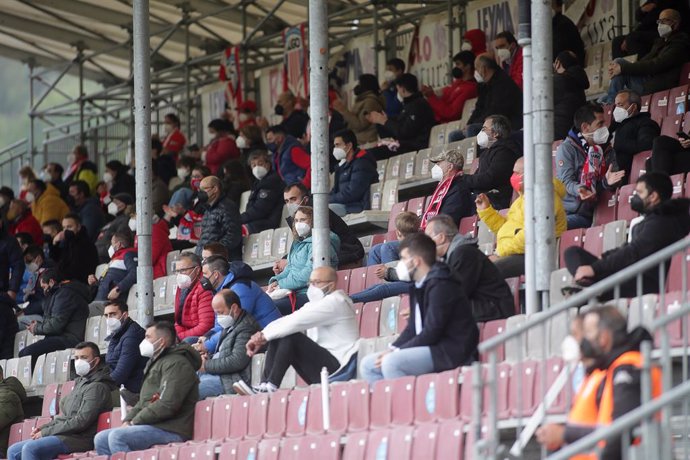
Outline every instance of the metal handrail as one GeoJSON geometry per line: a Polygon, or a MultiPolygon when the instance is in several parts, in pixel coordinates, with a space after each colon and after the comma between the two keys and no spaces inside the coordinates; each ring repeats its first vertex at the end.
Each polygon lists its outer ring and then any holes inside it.
{"type": "Polygon", "coordinates": [[[582,452],[593,448],[601,441],[614,436],[621,434],[624,430],[633,428],[645,419],[653,417],[663,408],[683,399],[690,397],[690,381],[681,384],[664,393],[650,402],[635,409],[616,419],[611,425],[598,427],[595,431],[573,443],[565,447],[548,457],[549,460],[566,460],[575,455],[582,452]]]}
{"type": "Polygon", "coordinates": [[[509,340],[525,333],[534,327],[545,323],[555,316],[571,308],[578,308],[586,304],[594,297],[617,287],[622,283],[639,275],[646,270],[655,268],[661,263],[671,258],[677,253],[690,248],[690,238],[686,237],[679,241],[658,251],[651,255],[598,282],[543,312],[538,318],[533,318],[518,326],[499,335],[493,337],[479,344],[478,349],[480,353],[486,353],[504,344],[509,340]]]}

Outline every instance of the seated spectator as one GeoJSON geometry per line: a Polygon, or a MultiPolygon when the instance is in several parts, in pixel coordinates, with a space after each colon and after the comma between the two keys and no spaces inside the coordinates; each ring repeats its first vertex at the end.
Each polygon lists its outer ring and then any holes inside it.
{"type": "Polygon", "coordinates": [[[289,91],[283,93],[279,96],[274,110],[275,114],[282,117],[282,122],[278,125],[281,131],[286,135],[298,139],[303,137],[306,131],[306,127],[309,120],[309,116],[302,109],[297,107],[298,101],[294,94],[289,91]]]}
{"type": "Polygon", "coordinates": [[[15,460],[46,460],[75,452],[86,452],[93,448],[100,413],[112,410],[111,391],[115,390],[115,385],[100,357],[100,351],[97,345],[91,342],[82,342],[74,346],[74,364],[77,377],[73,391],[60,399],[60,413],[49,422],[39,428],[34,428],[30,435],[30,439],[13,444],[8,450],[8,459],[15,460]]]}
{"type": "Polygon", "coordinates": [[[498,209],[504,209],[510,206],[513,190],[510,182],[513,166],[518,158],[522,157],[522,150],[519,144],[510,137],[511,129],[510,121],[502,115],[493,115],[487,117],[477,137],[478,147],[484,149],[479,156],[479,165],[475,173],[464,177],[464,181],[467,187],[471,188],[475,194],[486,193],[491,195],[491,204],[498,209]]]}
{"type": "Polygon", "coordinates": [[[169,186],[171,178],[175,177],[177,172],[176,167],[176,161],[173,155],[168,154],[164,156],[162,153],[163,149],[163,145],[157,136],[152,136],[151,145],[151,156],[153,160],[154,169],[152,170],[154,175],[160,178],[162,182],[169,186]]]}
{"type": "Polygon", "coordinates": [[[381,85],[381,89],[385,100],[384,106],[386,115],[390,118],[396,117],[401,113],[403,106],[402,102],[398,98],[398,92],[395,83],[405,72],[405,62],[398,58],[392,58],[386,62],[386,65],[384,73],[384,80],[381,85]]]}
{"type": "Polygon", "coordinates": [[[641,1],[639,5],[635,10],[635,21],[627,35],[620,35],[613,38],[612,43],[612,58],[618,58],[635,55],[639,58],[648,54],[651,50],[655,42],[660,36],[658,29],[658,22],[661,11],[666,7],[675,8],[680,14],[682,23],[687,17],[688,5],[681,1],[672,0],[667,2],[651,0],[653,1],[641,1]]]}
{"type": "Polygon", "coordinates": [[[152,210],[155,214],[159,214],[162,210],[164,205],[169,202],[170,195],[167,183],[157,174],[158,166],[158,159],[152,159],[152,177],[150,201],[151,201],[152,210]]]}
{"type": "Polygon", "coordinates": [[[193,202],[194,192],[190,189],[182,188],[173,193],[168,205],[163,206],[164,214],[163,219],[172,230],[169,234],[172,238],[171,243],[174,250],[180,250],[195,247],[201,236],[201,222],[203,217],[203,213],[198,213],[193,210],[193,202]]]}
{"type": "Polygon", "coordinates": [[[27,203],[21,200],[12,200],[6,216],[9,226],[9,233],[15,236],[20,233],[25,233],[31,236],[34,242],[41,242],[43,237],[41,226],[32,213],[27,203]]]}
{"type": "Polygon", "coordinates": [[[448,136],[448,142],[454,142],[469,137],[475,137],[481,130],[482,124],[489,116],[502,115],[508,119],[512,128],[517,130],[522,128],[522,92],[508,74],[501,69],[491,55],[483,54],[475,58],[475,68],[474,77],[478,84],[478,98],[472,114],[466,122],[467,126],[464,130],[452,131],[448,136]]]}
{"type": "Polygon", "coordinates": [[[512,33],[508,31],[503,31],[495,36],[493,43],[498,63],[509,75],[509,76],[522,91],[523,85],[523,63],[522,48],[518,45],[517,41],[512,33]]]}
{"type": "Polygon", "coordinates": [[[168,183],[169,190],[173,193],[182,188],[186,188],[191,189],[191,174],[193,169],[197,164],[195,159],[184,156],[177,161],[176,168],[176,176],[172,178],[168,183]]]}
{"type": "MultiPolygon", "coordinates": [[[[365,254],[362,244],[354,233],[341,217],[329,209],[329,227],[332,233],[336,234],[340,241],[340,249],[338,253],[339,268],[347,268],[353,266],[359,267],[365,254]]],[[[289,227],[292,227],[292,218],[299,206],[312,206],[312,200],[308,189],[301,184],[288,184],[283,193],[284,203],[288,207],[289,215],[287,219],[289,227]]]]}
{"type": "Polygon", "coordinates": [[[452,70],[453,80],[451,84],[437,91],[430,87],[425,85],[422,86],[422,92],[433,109],[437,123],[446,123],[452,121],[459,120],[462,114],[465,102],[470,99],[476,98],[478,93],[478,88],[477,83],[474,79],[474,63],[475,55],[470,51],[462,51],[453,56],[453,62],[454,66],[452,70]]]}
{"type": "Polygon", "coordinates": [[[164,116],[164,129],[165,137],[163,141],[163,148],[162,155],[172,155],[176,161],[183,150],[187,142],[187,140],[180,128],[181,125],[179,117],[173,113],[169,113],[164,116]]]}
{"type": "Polygon", "coordinates": [[[646,162],[646,168],[648,172],[656,172],[671,175],[685,173],[690,171],[690,138],[685,138],[678,136],[675,138],[669,136],[663,135],[655,138],[652,144],[652,155],[646,162]]]}
{"type": "Polygon", "coordinates": [[[403,108],[399,115],[389,118],[385,112],[372,111],[366,117],[370,123],[381,125],[384,133],[381,137],[391,137],[397,141],[399,145],[395,148],[384,147],[377,149],[377,159],[384,159],[393,155],[423,149],[429,146],[429,137],[432,127],[436,124],[433,110],[419,90],[417,77],[412,74],[404,73],[394,82],[398,93],[398,98],[402,98],[403,108]]]}
{"type": "MultiPolygon", "coordinates": [[[[578,28],[570,18],[562,13],[564,0],[552,0],[551,4],[553,13],[552,24],[552,56],[555,58],[565,51],[569,51],[575,54],[577,58],[577,63],[581,66],[585,66],[585,50],[583,41],[578,28]]],[[[585,103],[583,101],[578,107],[585,103]]]]}
{"type": "Polygon", "coordinates": [[[336,289],[337,273],[332,267],[320,267],[313,270],[309,277],[309,301],[303,308],[273,322],[252,336],[246,347],[246,352],[250,358],[267,345],[264,370],[260,385],[254,389],[249,386],[245,378],[234,385],[235,391],[240,394],[252,394],[256,392],[274,392],[279,387],[288,368],[293,366],[298,375],[308,384],[316,384],[320,382],[321,369],[325,367],[328,371],[329,375],[333,376],[357,359],[359,329],[353,304],[345,292],[336,289]]]}
{"type": "Polygon", "coordinates": [[[225,163],[230,160],[239,158],[240,152],[234,140],[229,134],[233,130],[232,126],[228,121],[220,119],[215,119],[210,121],[207,127],[212,140],[205,149],[205,163],[213,175],[218,175],[221,166],[225,163]]]}
{"type": "Polygon", "coordinates": [[[120,194],[127,194],[134,199],[136,195],[136,184],[134,176],[129,174],[129,167],[116,160],[113,160],[106,163],[106,171],[103,176],[103,180],[108,186],[110,196],[113,197],[120,194]]]}
{"type": "Polygon", "coordinates": [[[244,234],[259,233],[264,230],[279,227],[283,209],[282,193],[285,185],[279,175],[272,167],[271,161],[267,151],[263,150],[255,150],[250,154],[248,162],[255,180],[252,185],[251,191],[245,211],[240,215],[244,234]]]}
{"type": "Polygon", "coordinates": [[[32,167],[27,165],[22,167],[21,167],[18,173],[20,181],[20,186],[19,199],[27,201],[28,187],[29,183],[33,181],[38,179],[32,167]]]}
{"type": "Polygon", "coordinates": [[[10,430],[13,424],[22,422],[24,418],[23,403],[27,397],[26,392],[22,384],[16,377],[10,376],[5,377],[3,371],[2,367],[0,367],[0,406],[2,406],[2,415],[0,418],[0,457],[5,458],[9,441],[10,430]]]}
{"type": "Polygon", "coordinates": [[[436,262],[436,246],[431,238],[422,234],[412,234],[401,243],[401,258],[396,269],[400,280],[415,282],[409,286],[411,316],[404,331],[392,344],[390,350],[365,356],[361,361],[360,370],[364,379],[371,383],[383,379],[392,379],[405,376],[440,372],[468,364],[477,358],[477,346],[479,339],[479,330],[473,317],[471,307],[460,283],[453,278],[447,265],[436,262]]]}
{"type": "MultiPolygon", "coordinates": [[[[467,181],[473,176],[464,176],[463,172],[464,162],[464,157],[460,149],[449,149],[430,156],[430,160],[434,165],[431,171],[432,179],[439,181],[432,196],[431,200],[421,219],[420,228],[424,229],[429,219],[439,214],[443,214],[451,216],[458,226],[461,219],[475,214],[469,187],[467,181]]],[[[488,152],[483,155],[488,155],[488,152]]]]}
{"type": "Polygon", "coordinates": [[[72,200],[72,211],[78,214],[90,240],[95,242],[104,224],[104,215],[99,201],[96,197],[92,197],[87,183],[83,181],[79,180],[69,184],[69,195],[72,200]]]}
{"type": "Polygon", "coordinates": [[[43,242],[48,246],[52,245],[53,240],[57,234],[63,230],[62,228],[61,221],[55,220],[50,220],[41,225],[43,234],[43,242]]]}
{"type": "MultiPolygon", "coordinates": [[[[203,247],[202,252],[201,259],[202,257],[202,263],[212,256],[220,256],[226,261],[228,261],[228,254],[226,248],[220,243],[216,242],[212,242],[207,244],[203,247]]],[[[238,263],[235,264],[239,265],[238,263]]],[[[248,268],[251,269],[251,267],[248,268]]]]}
{"type": "MultiPolygon", "coordinates": [[[[688,213],[690,201],[686,199],[672,199],[673,185],[669,177],[662,173],[644,173],[636,182],[636,192],[631,201],[631,208],[645,217],[631,228],[632,237],[629,243],[607,252],[600,259],[579,247],[568,248],[565,253],[565,260],[568,269],[574,277],[574,282],[582,286],[586,286],[599,281],[631,265],[685,237],[690,231],[690,217],[688,213]]],[[[656,266],[644,272],[642,279],[642,294],[658,293],[660,288],[659,270],[656,266]]],[[[639,295],[635,278],[621,284],[619,296],[632,297],[639,295]]],[[[602,294],[599,299],[605,300],[613,298],[613,291],[602,294]]],[[[666,275],[671,264],[666,262],[666,275]]]]}
{"type": "Polygon", "coordinates": [[[55,236],[49,249],[49,255],[56,264],[56,268],[62,279],[87,283],[89,275],[94,274],[99,261],[96,248],[89,238],[77,214],[68,214],[62,221],[63,230],[55,236]]]}
{"type": "Polygon", "coordinates": [[[6,186],[0,186],[0,215],[4,219],[9,208],[10,203],[15,197],[14,193],[12,189],[6,186]]]}
{"type": "MultiPolygon", "coordinates": [[[[154,279],[167,276],[167,254],[174,250],[170,241],[168,223],[154,214],[152,217],[152,241],[151,245],[153,272],[154,279]]],[[[128,224],[130,229],[134,235],[134,249],[138,251],[138,238],[135,233],[136,231],[136,215],[132,215],[128,224]]]]}
{"type": "Polygon", "coordinates": [[[311,188],[311,158],[308,153],[296,138],[288,134],[282,126],[279,125],[268,128],[266,132],[266,148],[273,153],[274,166],[283,181],[288,184],[298,182],[304,184],[307,188],[311,188]]]}
{"type": "Polygon", "coordinates": [[[175,266],[177,288],[175,296],[175,320],[174,327],[180,340],[188,339],[188,343],[195,343],[199,337],[208,332],[214,325],[215,317],[211,305],[212,293],[204,289],[200,281],[202,276],[201,259],[195,253],[183,252],[177,259],[175,266]]]}
{"type": "Polygon", "coordinates": [[[3,219],[0,219],[0,291],[5,293],[14,300],[19,292],[24,274],[25,268],[24,260],[22,251],[16,239],[5,230],[5,224],[3,219]]]}
{"type": "Polygon", "coordinates": [[[111,196],[112,200],[108,205],[108,213],[111,219],[101,230],[95,244],[97,248],[99,259],[101,263],[107,263],[110,258],[107,253],[111,240],[113,234],[117,232],[126,233],[131,231],[129,228],[129,221],[134,211],[134,200],[129,194],[123,193],[111,196]]]}
{"type": "Polygon", "coordinates": [[[139,353],[139,344],[144,340],[145,330],[129,316],[127,303],[123,300],[117,300],[108,303],[105,307],[104,314],[106,321],[106,342],[108,342],[108,348],[105,360],[110,370],[110,374],[126,403],[131,406],[135,405],[138,401],[138,396],[142,385],[145,366],[148,360],[139,353]],[[124,384],[124,391],[120,388],[124,384]]]}
{"type": "Polygon", "coordinates": [[[463,286],[464,292],[470,303],[475,322],[485,322],[509,317],[515,314],[515,309],[513,295],[500,272],[496,267],[477,246],[476,239],[458,233],[458,227],[450,217],[445,215],[438,215],[431,219],[425,230],[425,234],[435,241],[437,257],[449,267],[452,276],[463,286]]]}
{"type": "Polygon", "coordinates": [[[603,103],[613,103],[616,95],[624,88],[628,88],[640,94],[649,94],[677,86],[681,69],[690,51],[690,39],[685,31],[681,30],[681,17],[677,10],[665,9],[659,14],[658,25],[659,36],[654,43],[649,53],[641,57],[634,63],[621,58],[617,58],[609,64],[608,71],[611,79],[607,95],[599,100],[603,103]]]}
{"type": "Polygon", "coordinates": [[[14,356],[14,347],[15,337],[19,330],[16,316],[15,315],[16,302],[6,292],[0,292],[0,359],[12,359],[14,356]]]}
{"type": "Polygon", "coordinates": [[[197,162],[201,162],[202,153],[201,150],[201,146],[200,148],[198,144],[192,144],[188,147],[186,152],[182,151],[182,157],[186,157],[194,159],[197,162]]]}
{"type": "Polygon", "coordinates": [[[207,205],[201,221],[201,235],[196,248],[196,253],[200,255],[204,245],[210,242],[220,242],[225,246],[232,260],[241,260],[242,254],[242,241],[240,217],[238,206],[225,195],[221,182],[216,176],[209,176],[202,180],[198,197],[199,201],[207,205]]]}
{"type": "Polygon", "coordinates": [[[352,108],[348,110],[346,103],[341,99],[336,99],[333,103],[333,109],[340,113],[343,117],[347,125],[347,129],[353,132],[356,136],[356,142],[362,144],[372,143],[378,141],[378,134],[376,129],[376,125],[368,121],[366,115],[371,112],[383,112],[385,107],[385,99],[381,92],[376,76],[372,74],[361,74],[358,79],[358,83],[353,90],[355,98],[352,108]]]}
{"type": "Polygon", "coordinates": [[[39,180],[34,180],[28,184],[28,192],[26,196],[26,201],[31,204],[31,209],[34,216],[38,222],[42,224],[47,221],[52,220],[60,220],[69,213],[69,207],[62,199],[58,190],[51,184],[47,184],[39,180]]]}
{"type": "Polygon", "coordinates": [[[110,257],[107,270],[99,280],[94,274],[89,275],[88,280],[88,284],[97,288],[96,301],[110,301],[121,300],[126,301],[130,288],[136,283],[138,259],[138,255],[136,250],[133,246],[133,241],[129,234],[119,233],[115,233],[111,239],[111,244],[108,250],[110,257]]]}
{"type": "Polygon", "coordinates": [[[96,165],[92,162],[88,160],[88,151],[85,145],[76,145],[71,153],[67,157],[68,167],[63,177],[64,184],[69,184],[78,180],[82,180],[88,184],[91,194],[95,194],[98,181],[98,174],[96,165]]]}
{"type": "Polygon", "coordinates": [[[651,150],[653,142],[660,135],[660,128],[656,121],[652,120],[651,115],[647,112],[640,112],[641,102],[640,95],[631,90],[622,90],[615,96],[615,107],[613,111],[613,120],[610,127],[610,131],[614,137],[612,143],[615,153],[616,162],[619,168],[625,171],[625,176],[630,177],[634,154],[644,151],[651,150]]]}
{"type": "Polygon", "coordinates": [[[583,228],[591,226],[598,197],[606,189],[611,188],[621,181],[625,175],[625,171],[614,171],[615,158],[612,150],[608,144],[609,132],[605,125],[603,108],[599,104],[589,103],[576,111],[574,118],[574,126],[556,152],[556,176],[566,187],[566,194],[562,201],[567,215],[568,229],[583,228]]]}
{"type": "Polygon", "coordinates": [[[553,86],[554,102],[554,140],[561,140],[566,137],[573,124],[573,117],[578,108],[582,107],[586,102],[585,90],[589,88],[590,85],[588,77],[577,57],[572,51],[564,51],[557,55],[554,64],[553,86]]]}
{"type": "Polygon", "coordinates": [[[219,170],[219,177],[223,186],[223,189],[228,197],[235,203],[239,203],[243,193],[250,190],[250,181],[246,174],[244,165],[238,160],[231,160],[224,163],[219,170]]]}
{"type": "Polygon", "coordinates": [[[236,139],[236,143],[243,155],[242,158],[249,158],[254,151],[265,151],[266,147],[261,129],[256,125],[247,125],[240,128],[238,137],[236,139]]]}
{"type": "Polygon", "coordinates": [[[67,184],[63,180],[64,169],[61,164],[52,162],[45,165],[38,177],[45,182],[53,185],[57,189],[58,189],[63,200],[67,200],[67,184]]]}
{"type": "Polygon", "coordinates": [[[31,356],[34,363],[39,355],[74,347],[80,342],[84,340],[84,333],[89,312],[88,305],[90,298],[87,286],[81,282],[68,280],[62,281],[61,273],[55,269],[48,269],[40,276],[40,284],[46,296],[44,303],[42,322],[32,321],[26,328],[34,335],[42,335],[46,338],[26,347],[19,352],[20,357],[31,356]]]}
{"type": "Polygon", "coordinates": [[[213,297],[212,305],[217,317],[221,330],[216,353],[201,353],[202,362],[199,371],[199,400],[224,394],[235,394],[233,387],[235,383],[243,380],[250,381],[251,377],[251,359],[247,353],[247,344],[252,336],[260,330],[259,326],[250,314],[242,308],[240,299],[236,293],[228,289],[223,289],[213,297]]]}
{"type": "MultiPolygon", "coordinates": [[[[511,205],[506,216],[502,216],[496,209],[491,206],[489,198],[483,193],[477,196],[476,204],[479,217],[496,236],[497,242],[495,252],[489,258],[496,266],[503,277],[508,278],[524,275],[525,232],[524,211],[524,158],[519,158],[515,163],[510,181],[513,189],[519,196],[511,205]]],[[[555,234],[557,238],[566,230],[567,222],[562,199],[565,194],[564,186],[560,181],[553,179],[554,193],[555,234]]]]}
{"type": "MultiPolygon", "coordinates": [[[[284,289],[292,292],[279,299],[274,299],[275,304],[281,314],[286,315],[303,306],[307,301],[307,292],[309,276],[312,271],[313,262],[312,245],[313,208],[305,206],[300,206],[295,213],[292,228],[294,239],[289,251],[286,265],[279,271],[274,267],[275,276],[271,277],[266,293],[270,294],[278,289],[284,289]]],[[[338,254],[340,243],[339,239],[335,233],[330,231],[330,264],[333,268],[338,266],[338,254]]]]}
{"type": "Polygon", "coordinates": [[[170,323],[159,320],[147,328],[145,338],[140,345],[140,354],[149,359],[140,394],[139,402],[132,408],[128,410],[122,427],[104,430],[98,433],[93,441],[98,455],[110,456],[116,453],[144,450],[154,445],[183,442],[192,438],[193,432],[195,406],[199,396],[196,372],[202,362],[199,354],[188,345],[176,343],[175,331],[170,323]]]}
{"type": "Polygon", "coordinates": [[[366,150],[359,150],[357,142],[357,138],[352,130],[344,130],[335,134],[333,154],[334,158],[340,162],[335,172],[335,180],[334,185],[329,195],[329,208],[342,217],[348,214],[361,212],[371,207],[370,186],[378,181],[378,175],[376,159],[373,154],[366,150]]]}
{"type": "Polygon", "coordinates": [[[45,270],[50,268],[54,268],[54,264],[45,254],[42,248],[36,245],[31,245],[23,252],[26,271],[31,275],[25,288],[23,301],[28,304],[17,313],[18,324],[21,330],[25,329],[33,320],[41,324],[43,317],[43,306],[45,295],[40,285],[39,281],[40,277],[45,270]]]}
{"type": "Polygon", "coordinates": [[[395,219],[395,231],[397,240],[378,244],[373,246],[369,252],[367,266],[383,264],[399,260],[399,246],[401,241],[410,234],[418,232],[420,225],[420,220],[416,213],[407,211],[398,213],[395,219]]]}
{"type": "Polygon", "coordinates": [[[470,51],[476,56],[483,53],[487,51],[486,47],[487,43],[485,32],[480,29],[470,29],[463,34],[461,46],[461,51],[470,51]]]}

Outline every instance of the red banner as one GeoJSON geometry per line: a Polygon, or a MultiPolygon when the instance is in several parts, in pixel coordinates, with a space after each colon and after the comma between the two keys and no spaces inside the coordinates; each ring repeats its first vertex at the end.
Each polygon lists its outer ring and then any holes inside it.
{"type": "Polygon", "coordinates": [[[305,40],[305,27],[303,23],[301,25],[285,29],[283,33],[284,45],[284,63],[283,67],[284,79],[284,90],[292,92],[295,96],[306,98],[308,93],[308,75],[307,50],[305,40]]]}
{"type": "Polygon", "coordinates": [[[221,63],[219,71],[219,80],[227,82],[225,89],[225,97],[228,108],[233,115],[235,120],[239,120],[238,107],[243,103],[242,86],[242,76],[240,64],[240,46],[233,46],[227,48],[221,57],[221,63]]]}

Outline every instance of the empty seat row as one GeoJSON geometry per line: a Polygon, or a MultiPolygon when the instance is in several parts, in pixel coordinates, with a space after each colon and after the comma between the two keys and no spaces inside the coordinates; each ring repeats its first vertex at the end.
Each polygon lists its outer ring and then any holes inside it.
{"type": "Polygon", "coordinates": [[[293,240],[293,236],[292,231],[288,228],[281,228],[277,229],[269,229],[257,234],[248,235],[244,240],[243,253],[243,261],[248,264],[254,266],[267,263],[272,263],[286,255],[289,251],[293,240]]]}
{"type": "Polygon", "coordinates": [[[22,384],[27,389],[33,388],[42,391],[46,385],[57,383],[64,383],[69,380],[71,371],[72,349],[67,349],[49,353],[38,357],[35,365],[32,370],[31,356],[27,356],[19,358],[14,358],[7,360],[0,360],[0,364],[6,377],[12,376],[17,378],[22,384]]]}

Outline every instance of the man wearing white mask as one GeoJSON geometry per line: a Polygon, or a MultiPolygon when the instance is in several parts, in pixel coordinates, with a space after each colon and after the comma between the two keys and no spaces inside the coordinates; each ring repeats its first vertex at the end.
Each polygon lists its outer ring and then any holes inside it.
{"type": "Polygon", "coordinates": [[[115,385],[105,365],[101,362],[100,351],[97,345],[91,342],[81,342],[74,346],[74,364],[77,375],[74,390],[68,395],[60,399],[60,413],[49,422],[32,430],[27,440],[15,443],[8,449],[7,458],[14,460],[50,460],[59,456],[75,452],[84,452],[93,449],[99,414],[112,410],[111,392],[115,389],[115,385]]]}
{"type": "Polygon", "coordinates": [[[594,210],[597,204],[597,197],[606,189],[612,188],[622,181],[626,171],[618,171],[612,149],[609,144],[609,131],[605,125],[604,111],[601,105],[594,103],[589,103],[576,111],[574,118],[574,126],[556,152],[556,177],[566,186],[566,195],[563,199],[563,205],[567,214],[568,229],[591,227],[594,210]]]}
{"type": "Polygon", "coordinates": [[[518,45],[517,41],[512,33],[508,31],[504,31],[496,35],[493,42],[498,62],[507,72],[521,90],[523,86],[523,63],[522,48],[518,45]]]}
{"type": "Polygon", "coordinates": [[[621,58],[616,59],[609,63],[608,70],[611,80],[607,94],[598,101],[604,103],[613,103],[616,95],[621,89],[628,88],[640,94],[649,94],[671,88],[677,85],[681,69],[690,51],[690,39],[685,31],[681,30],[681,16],[678,11],[671,9],[664,9],[659,15],[657,26],[659,37],[654,43],[650,52],[633,63],[621,58]]]}
{"type": "Polygon", "coordinates": [[[324,366],[331,376],[338,375],[355,362],[358,348],[359,330],[356,314],[352,302],[345,292],[336,289],[337,274],[332,267],[318,267],[310,273],[308,293],[309,301],[301,309],[274,321],[262,330],[254,334],[246,346],[246,352],[249,358],[268,345],[263,377],[259,386],[252,388],[243,380],[234,385],[235,391],[241,394],[251,394],[259,392],[274,392],[279,387],[288,368],[292,365],[297,373],[309,384],[320,383],[320,371],[324,366]]]}
{"type": "MultiPolygon", "coordinates": [[[[129,316],[127,303],[122,300],[110,302],[105,306],[104,315],[106,322],[106,328],[108,347],[105,360],[110,370],[110,374],[119,389],[123,384],[125,389],[121,393],[128,405],[134,406],[138,401],[143,379],[143,373],[148,359],[140,355],[139,346],[145,336],[145,330],[129,316]]],[[[116,399],[119,399],[119,391],[116,399]]]]}
{"type": "Polygon", "coordinates": [[[223,394],[234,394],[233,384],[242,380],[249,381],[251,377],[251,358],[247,355],[246,346],[252,336],[260,330],[259,326],[252,316],[242,308],[239,296],[233,291],[229,289],[223,289],[214,296],[212,303],[221,331],[217,347],[217,352],[213,354],[201,353],[202,363],[199,372],[199,400],[223,394]]]}
{"type": "Polygon", "coordinates": [[[655,139],[660,135],[660,128],[657,122],[652,119],[649,112],[640,112],[641,98],[639,94],[629,89],[619,91],[615,98],[615,107],[613,111],[613,120],[609,128],[613,136],[612,144],[614,148],[616,160],[620,169],[625,171],[626,177],[630,177],[633,158],[639,152],[651,150],[655,139]]]}
{"type": "Polygon", "coordinates": [[[384,73],[384,80],[381,84],[381,89],[385,99],[385,111],[388,117],[395,117],[402,111],[402,102],[397,99],[397,91],[394,83],[405,71],[405,62],[398,58],[393,58],[387,61],[384,73]]]}
{"type": "Polygon", "coordinates": [[[400,281],[411,281],[410,292],[410,316],[406,327],[397,340],[390,345],[389,350],[365,356],[360,365],[362,377],[370,383],[383,379],[391,379],[405,376],[439,372],[469,364],[477,358],[477,346],[479,339],[479,331],[473,316],[470,303],[464,294],[461,284],[452,277],[449,267],[443,263],[437,262],[436,244],[428,235],[418,233],[406,237],[401,244],[400,251],[401,258],[396,269],[400,281]]]}
{"type": "Polygon", "coordinates": [[[459,149],[442,150],[429,158],[434,165],[431,170],[431,179],[439,181],[431,200],[421,219],[421,229],[425,229],[428,221],[437,215],[442,214],[450,216],[457,226],[462,218],[474,214],[473,201],[463,173],[464,157],[459,149]]]}
{"type": "Polygon", "coordinates": [[[371,208],[370,186],[378,181],[378,175],[376,159],[368,150],[359,150],[355,133],[351,130],[341,130],[334,135],[333,150],[332,154],[339,163],[335,173],[335,183],[329,195],[329,208],[341,217],[351,213],[358,213],[371,208]]]}
{"type": "Polygon", "coordinates": [[[108,250],[110,258],[107,269],[100,279],[96,278],[95,274],[89,275],[87,282],[91,286],[97,286],[97,293],[95,299],[97,301],[115,300],[120,299],[126,300],[130,289],[136,282],[136,274],[138,262],[138,257],[137,250],[134,248],[132,234],[117,232],[111,237],[111,244],[108,250]]]}
{"type": "Polygon", "coordinates": [[[180,254],[175,263],[175,270],[177,287],[174,304],[175,314],[174,327],[179,339],[191,343],[197,343],[198,337],[207,333],[214,326],[215,315],[211,306],[212,295],[210,291],[205,290],[200,282],[202,275],[201,258],[195,254],[187,252],[180,254]]]}
{"type": "MultiPolygon", "coordinates": [[[[264,230],[279,227],[283,209],[283,191],[285,184],[279,175],[273,168],[268,152],[264,150],[255,150],[249,155],[248,162],[255,180],[252,182],[251,191],[247,204],[246,209],[240,216],[244,234],[259,233],[264,230]]],[[[241,137],[237,139],[245,139],[241,137]]]]}
{"type": "Polygon", "coordinates": [[[484,120],[481,130],[477,136],[477,146],[483,150],[479,158],[479,165],[474,174],[466,176],[464,180],[476,195],[483,193],[490,195],[491,203],[495,209],[504,209],[510,206],[513,190],[510,183],[510,179],[515,161],[522,156],[522,150],[519,144],[510,136],[511,130],[511,123],[504,115],[491,115],[484,120]]]}
{"type": "Polygon", "coordinates": [[[144,371],[144,379],[141,389],[139,402],[128,411],[121,427],[102,431],[97,434],[94,440],[95,448],[99,455],[110,456],[118,452],[127,452],[147,449],[154,445],[184,442],[193,437],[194,416],[195,406],[198,399],[198,379],[196,373],[202,362],[200,355],[190,346],[184,343],[178,344],[172,324],[159,320],[146,329],[145,339],[139,345],[141,355],[150,359],[144,371]]]}

